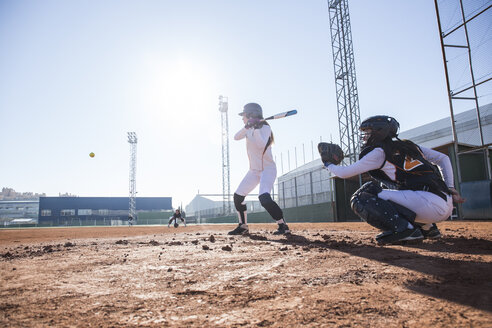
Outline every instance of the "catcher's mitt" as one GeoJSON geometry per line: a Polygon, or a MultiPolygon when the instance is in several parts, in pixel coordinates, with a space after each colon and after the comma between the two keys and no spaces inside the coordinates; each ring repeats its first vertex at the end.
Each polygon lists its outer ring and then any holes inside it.
{"type": "Polygon", "coordinates": [[[331,163],[337,165],[343,160],[344,156],[343,152],[340,146],[336,144],[322,142],[318,144],[318,150],[321,157],[322,162],[326,165],[326,163],[331,163]]]}

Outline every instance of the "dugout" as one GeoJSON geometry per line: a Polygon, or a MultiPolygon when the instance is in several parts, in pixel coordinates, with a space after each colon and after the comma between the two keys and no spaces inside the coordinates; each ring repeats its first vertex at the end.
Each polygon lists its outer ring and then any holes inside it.
{"type": "MultiPolygon", "coordinates": [[[[38,224],[42,226],[69,226],[78,225],[82,226],[103,225],[123,225],[128,221],[129,201],[129,197],[40,197],[39,202],[39,209],[38,224]]],[[[172,197],[136,197],[137,220],[133,224],[139,224],[139,216],[145,216],[146,213],[153,212],[165,212],[172,211],[172,197]]]]}

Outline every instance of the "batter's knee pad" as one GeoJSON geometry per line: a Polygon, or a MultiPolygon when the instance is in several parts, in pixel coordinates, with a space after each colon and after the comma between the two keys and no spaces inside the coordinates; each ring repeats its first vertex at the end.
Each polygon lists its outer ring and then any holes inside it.
{"type": "Polygon", "coordinates": [[[247,210],[247,207],[243,202],[245,198],[245,196],[242,196],[236,193],[235,192],[233,197],[235,206],[235,207],[238,212],[243,212],[247,210]]]}
{"type": "Polygon", "coordinates": [[[258,197],[261,204],[267,211],[272,217],[275,220],[279,220],[283,218],[283,213],[282,211],[276,202],[272,199],[270,194],[268,193],[263,193],[258,197]]]}
{"type": "MultiPolygon", "coordinates": [[[[397,210],[393,202],[384,200],[377,197],[377,195],[382,189],[378,186],[367,183],[354,193],[351,199],[351,208],[355,213],[369,224],[379,229],[386,231],[396,231],[400,232],[407,229],[409,220],[408,220],[403,216],[397,210]]],[[[410,210],[405,208],[406,210],[411,212],[410,210]]]]}

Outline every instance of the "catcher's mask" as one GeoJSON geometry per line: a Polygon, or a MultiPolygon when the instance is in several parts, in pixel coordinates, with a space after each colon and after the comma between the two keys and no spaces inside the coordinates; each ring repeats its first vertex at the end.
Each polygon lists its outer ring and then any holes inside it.
{"type": "Polygon", "coordinates": [[[261,106],[259,104],[255,103],[249,103],[244,106],[243,111],[238,115],[242,116],[246,116],[249,120],[249,118],[256,118],[263,119],[263,115],[261,106]]]}
{"type": "Polygon", "coordinates": [[[360,129],[362,133],[361,139],[363,146],[369,146],[381,142],[386,139],[391,139],[398,136],[399,127],[399,123],[392,117],[382,115],[374,116],[368,118],[361,123],[360,129]]]}

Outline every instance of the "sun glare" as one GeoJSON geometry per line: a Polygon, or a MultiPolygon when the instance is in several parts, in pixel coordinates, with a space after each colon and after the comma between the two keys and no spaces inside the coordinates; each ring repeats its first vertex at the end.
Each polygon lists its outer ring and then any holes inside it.
{"type": "Polygon", "coordinates": [[[194,117],[194,121],[206,118],[207,112],[207,107],[215,105],[211,101],[218,99],[213,87],[213,75],[205,70],[205,66],[196,61],[181,58],[176,60],[162,61],[153,60],[146,75],[143,92],[143,99],[147,111],[151,114],[154,119],[165,121],[172,120],[178,123],[190,123],[189,117],[194,117]]]}

